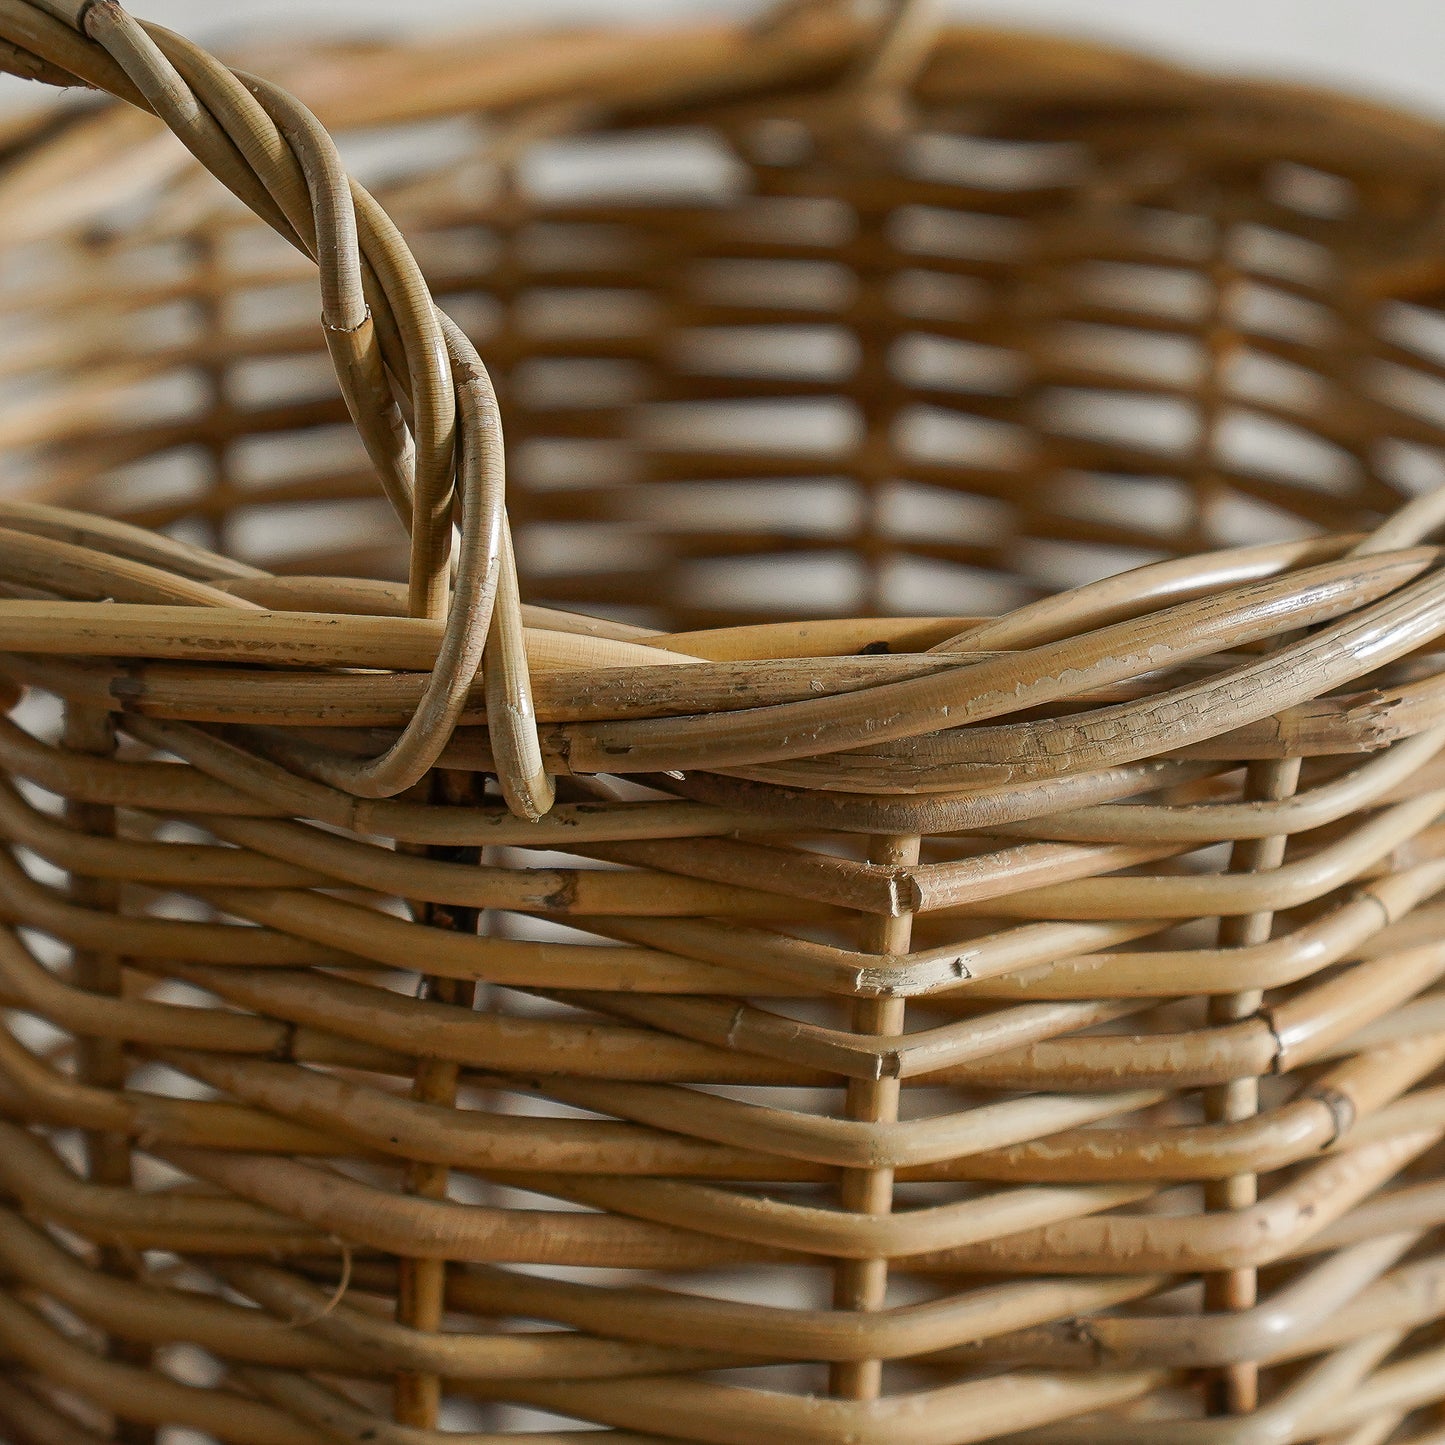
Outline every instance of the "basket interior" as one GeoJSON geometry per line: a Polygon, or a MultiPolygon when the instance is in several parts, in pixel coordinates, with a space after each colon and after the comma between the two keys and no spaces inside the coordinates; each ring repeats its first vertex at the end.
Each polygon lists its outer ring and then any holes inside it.
{"type": "MultiPolygon", "coordinates": [[[[1445,331],[1429,293],[1380,305],[1380,265],[1405,270],[1427,249],[1440,176],[1418,159],[1344,148],[1309,109],[1260,95],[1233,116],[1201,85],[1146,102],[1053,94],[1024,64],[1014,96],[982,105],[948,92],[921,106],[910,131],[890,137],[836,129],[836,104],[819,91],[752,94],[685,109],[625,108],[608,126],[520,140],[473,114],[366,128],[345,138],[346,158],[383,199],[414,247],[441,303],[476,339],[504,401],[512,518],[525,599],[668,629],[817,616],[985,614],[1168,555],[1365,525],[1445,476],[1438,446],[1445,331]]],[[[5,304],[33,344],[8,346],[10,487],[160,527],[279,571],[401,576],[404,541],[352,436],[318,330],[311,267],[182,162],[163,137],[106,188],[93,174],[80,221],[6,253],[5,304]]],[[[134,127],[117,112],[91,129],[134,127]]]]}

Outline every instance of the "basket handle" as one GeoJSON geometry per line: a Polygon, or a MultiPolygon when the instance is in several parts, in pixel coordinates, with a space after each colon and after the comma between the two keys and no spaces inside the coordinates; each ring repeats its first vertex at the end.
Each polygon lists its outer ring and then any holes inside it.
{"type": "Polygon", "coordinates": [[[305,771],[361,797],[390,797],[415,783],[434,765],[450,737],[485,655],[489,730],[498,778],[509,806],[522,817],[540,817],[553,801],[533,718],[516,575],[504,503],[503,441],[496,399],[485,367],[467,337],[435,305],[419,268],[396,227],[373,197],[346,173],[330,135],[303,104],[268,81],[229,69],[190,41],[130,16],[116,0],[0,0],[0,68],[54,84],[88,84],[153,113],[168,125],[198,160],[258,216],[318,264],[323,328],[343,396],[384,489],[410,535],[409,610],[412,616],[444,620],[436,662],[416,712],[392,746],[376,758],[358,760],[327,753],[304,756],[305,771]],[[453,509],[460,511],[459,541],[453,558],[453,509]]]}

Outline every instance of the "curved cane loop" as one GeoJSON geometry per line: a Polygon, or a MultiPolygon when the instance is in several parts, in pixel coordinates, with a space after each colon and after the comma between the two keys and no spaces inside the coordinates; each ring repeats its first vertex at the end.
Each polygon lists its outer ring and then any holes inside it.
{"type": "Polygon", "coordinates": [[[376,758],[357,760],[285,743],[279,747],[294,766],[362,797],[392,796],[417,782],[441,756],[489,645],[495,655],[486,675],[497,704],[494,743],[504,795],[521,816],[539,817],[551,804],[532,712],[520,608],[504,509],[502,436],[495,395],[481,360],[464,334],[434,306],[425,278],[398,230],[375,199],[347,175],[329,135],[306,106],[264,79],[232,71],[179,35],[135,20],[114,0],[0,0],[0,66],[51,81],[96,86],[157,115],[227,189],[319,266],[323,329],[342,393],[383,489],[411,535],[408,611],[443,623],[436,661],[416,711],[391,748],[376,758]],[[460,515],[460,534],[454,545],[453,513],[460,515]]]}
{"type": "Polygon", "coordinates": [[[556,791],[543,763],[526,661],[524,633],[514,556],[509,532],[502,528],[503,554],[497,602],[492,615],[491,634],[484,670],[485,697],[494,768],[506,803],[514,813],[538,821],[552,806],[556,791]]]}
{"type": "MultiPolygon", "coordinates": [[[[492,630],[504,557],[511,556],[504,507],[504,466],[500,418],[490,378],[470,341],[450,319],[437,312],[458,401],[458,481],[462,518],[455,585],[432,672],[413,716],[393,745],[377,758],[361,760],[340,756],[288,740],[273,742],[269,755],[326,783],[361,797],[389,797],[418,782],[435,762],[451,736],[482,663],[483,651],[492,630]]],[[[514,678],[513,689],[527,704],[512,721],[532,718],[525,655],[509,652],[507,662],[498,664],[514,678]]],[[[513,626],[520,641],[522,622],[514,586],[508,606],[515,612],[513,626]]],[[[513,756],[496,737],[503,730],[493,723],[494,745],[504,756],[513,756]]],[[[521,816],[533,817],[535,807],[518,806],[521,816]]],[[[541,751],[533,730],[530,746],[541,751]]],[[[541,798],[535,787],[525,796],[541,798]]]]}

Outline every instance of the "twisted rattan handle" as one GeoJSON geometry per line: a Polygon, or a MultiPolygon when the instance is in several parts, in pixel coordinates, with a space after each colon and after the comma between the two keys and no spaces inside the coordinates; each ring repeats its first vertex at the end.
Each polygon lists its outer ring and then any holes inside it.
{"type": "Polygon", "coordinates": [[[414,616],[445,619],[435,667],[416,713],[391,748],[371,760],[308,756],[308,771],[359,796],[389,796],[417,782],[440,757],[486,653],[488,720],[500,783],[513,811],[535,818],[551,806],[551,787],[543,770],[531,709],[517,585],[504,505],[502,436],[495,397],[485,368],[466,336],[435,306],[420,270],[395,226],[368,192],[347,175],[329,135],[305,106],[267,81],[229,69],[182,37],[132,18],[115,0],[0,0],[0,67],[52,83],[80,83],[103,89],[158,116],[227,188],[319,266],[324,331],[343,395],[387,495],[410,532],[409,609],[414,616]],[[453,512],[460,509],[460,540],[453,560],[453,512]],[[407,397],[408,425],[395,392],[407,397]]]}

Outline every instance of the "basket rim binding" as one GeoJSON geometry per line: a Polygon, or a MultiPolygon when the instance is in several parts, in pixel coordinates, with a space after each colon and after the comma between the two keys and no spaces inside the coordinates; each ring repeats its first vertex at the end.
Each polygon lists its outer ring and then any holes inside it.
{"type": "MultiPolygon", "coordinates": [[[[1229,693],[1231,711],[1194,725],[1185,746],[1261,725],[1281,711],[1281,686],[1301,704],[1351,676],[1363,636],[1383,636],[1383,655],[1397,656],[1419,645],[1438,607],[1434,549],[1416,550],[1445,517],[1439,493],[1408,504],[1371,536],[1215,553],[1215,584],[1246,586],[1232,604],[1200,586],[1198,557],[1141,569],[927,642],[937,661],[899,679],[885,672],[861,693],[765,700],[748,719],[726,711],[540,726],[504,505],[501,425],[485,368],[467,338],[435,309],[409,250],[373,199],[345,174],[325,130],[307,108],[270,83],[226,68],[172,32],[134,20],[113,0],[2,0],[0,66],[53,83],[88,83],[161,116],[206,168],[291,242],[321,260],[322,321],[345,399],[390,499],[413,537],[406,613],[433,624],[421,652],[427,679],[398,738],[368,760],[272,740],[272,754],[291,769],[357,798],[394,797],[426,773],[451,746],[480,668],[485,691],[489,758],[513,813],[536,820],[552,806],[551,772],[624,771],[686,783],[690,795],[756,813],[784,807],[831,827],[893,831],[928,808],[956,827],[960,816],[1028,817],[1020,790],[1054,787],[1086,767],[1097,780],[1153,754],[1185,705],[1229,693]],[[1276,603],[1314,633],[1286,642],[1250,675],[1199,684],[1192,692],[1120,704],[1131,739],[1105,744],[1086,723],[951,730],[995,715],[990,686],[1017,687],[1022,653],[1036,701],[1047,701],[1047,677],[1063,663],[1097,663],[1168,618],[1178,638],[1174,661],[1276,603]],[[408,390],[415,435],[409,436],[386,375],[408,390]],[[1169,610],[1131,618],[1125,594],[1143,594],[1169,610]],[[834,770],[839,757],[866,744],[875,761],[834,770]],[[925,735],[945,739],[920,766],[910,746],[925,735]],[[691,775],[704,765],[747,770],[727,780],[691,775]],[[462,518],[456,558],[451,557],[453,497],[462,518]],[[974,795],[960,815],[956,796],[964,787],[974,795]]],[[[866,111],[858,92],[904,86],[933,38],[922,6],[899,6],[890,35],[865,69],[851,62],[868,32],[830,3],[794,6],[771,22],[796,69],[841,71],[840,103],[866,111]]],[[[1369,747],[1412,732],[1409,688],[1340,714],[1339,727],[1369,734],[1369,747]]],[[[1438,127],[1386,109],[1351,103],[1350,120],[1425,152],[1438,127]]],[[[1128,59],[1140,85],[1189,72],[1128,59]]],[[[136,633],[154,638],[164,610],[147,603],[136,633]]],[[[642,663],[619,639],[606,664],[642,663]]],[[[1219,93],[1246,94],[1252,84],[1203,82],[1219,93]]],[[[1070,53],[1096,59],[1121,53],[1083,45],[1070,53]]],[[[245,584],[226,585],[224,606],[247,596],[245,584]]],[[[1308,108],[1316,93],[1290,86],[1288,97],[1308,108]]],[[[766,56],[756,69],[764,77],[783,63],[766,56]]],[[[708,664],[678,647],[669,660],[708,664]]],[[[122,626],[132,619],[118,606],[108,616],[122,626]]]]}

